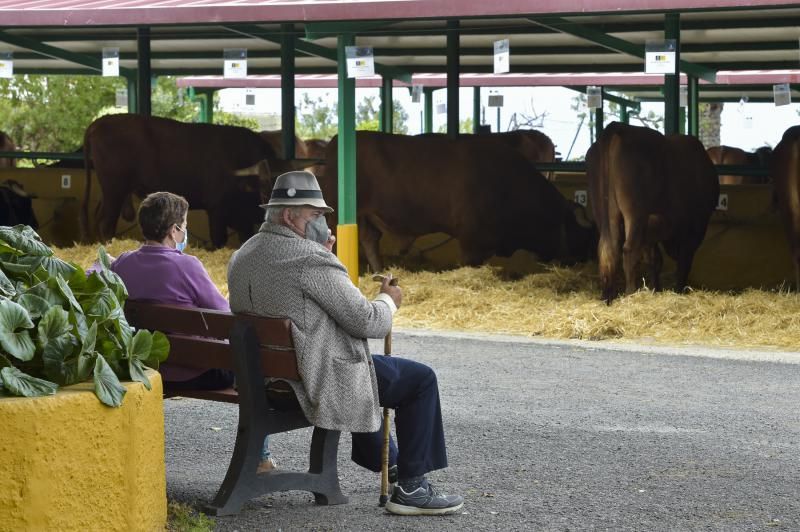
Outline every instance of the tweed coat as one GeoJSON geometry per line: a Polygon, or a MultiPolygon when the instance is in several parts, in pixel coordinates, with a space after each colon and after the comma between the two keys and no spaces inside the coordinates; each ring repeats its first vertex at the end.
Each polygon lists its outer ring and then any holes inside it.
{"type": "Polygon", "coordinates": [[[264,223],[257,234],[251,238],[232,256],[228,269],[229,300],[232,311],[274,317],[286,317],[292,321],[292,331],[302,382],[289,381],[307,418],[316,426],[328,429],[355,432],[374,432],[380,428],[380,415],[377,380],[366,338],[381,338],[391,330],[392,312],[386,302],[367,300],[351,281],[344,266],[335,255],[317,243],[302,238],[288,228],[277,224],[264,223]]]}

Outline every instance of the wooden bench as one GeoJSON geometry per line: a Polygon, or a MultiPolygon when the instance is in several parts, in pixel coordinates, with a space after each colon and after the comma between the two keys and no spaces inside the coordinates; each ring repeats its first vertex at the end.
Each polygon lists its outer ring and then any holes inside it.
{"type": "Polygon", "coordinates": [[[337,455],[340,432],[314,427],[310,448],[310,464],[307,472],[276,470],[263,474],[256,473],[265,436],[312,426],[301,410],[279,410],[271,404],[264,385],[264,377],[300,380],[289,320],[228,313],[212,310],[128,301],[124,310],[128,321],[133,327],[163,332],[168,336],[171,346],[168,362],[198,369],[222,368],[234,370],[237,388],[216,391],[200,390],[165,391],[165,396],[178,396],[239,404],[238,428],[235,446],[227,473],[213,501],[205,510],[212,515],[229,515],[237,513],[245,502],[260,495],[277,491],[300,490],[313,492],[316,504],[341,504],[349,502],[340,490],[337,467],[337,455]]]}

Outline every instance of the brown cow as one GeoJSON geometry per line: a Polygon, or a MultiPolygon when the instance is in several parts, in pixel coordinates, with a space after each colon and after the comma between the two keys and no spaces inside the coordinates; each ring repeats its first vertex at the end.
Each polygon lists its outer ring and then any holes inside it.
{"type": "Polygon", "coordinates": [[[794,126],[787,129],[773,152],[771,171],[775,189],[775,195],[790,247],[795,270],[795,287],[800,292],[800,126],[794,126]]]}
{"type": "MultiPolygon", "coordinates": [[[[8,135],[0,130],[0,151],[7,152],[11,152],[16,151],[16,147],[14,143],[8,135]]],[[[16,167],[16,158],[0,158],[0,168],[12,168],[16,167]]]]}
{"type": "MultiPolygon", "coordinates": [[[[315,139],[303,140],[295,135],[295,159],[306,159],[324,161],[313,164],[311,164],[304,168],[310,171],[319,177],[324,174],[324,165],[325,153],[328,142],[320,139],[315,139]]],[[[283,157],[283,138],[281,130],[269,130],[262,131],[258,134],[269,143],[275,153],[279,156],[283,157]]],[[[303,164],[300,160],[297,164],[303,164]]]]}
{"type": "MultiPolygon", "coordinates": [[[[718,165],[747,165],[767,168],[772,154],[772,149],[767,146],[760,147],[754,152],[747,152],[739,148],[727,146],[719,146],[711,147],[706,150],[713,164],[718,165]]],[[[720,184],[730,185],[749,184],[761,184],[766,182],[766,179],[760,176],[724,175],[720,175],[719,180],[720,184]]]]}
{"type": "MultiPolygon", "coordinates": [[[[480,133],[480,137],[489,137],[499,139],[506,143],[510,147],[522,154],[527,160],[534,164],[542,162],[554,162],[556,155],[555,147],[551,139],[545,134],[537,130],[514,130],[514,131],[495,133],[480,133]]],[[[416,136],[426,138],[447,136],[442,133],[425,133],[416,136]]],[[[550,175],[546,175],[550,179],[550,175]]]]}
{"type": "Polygon", "coordinates": [[[205,209],[208,213],[211,241],[215,247],[222,247],[227,239],[226,227],[230,226],[238,231],[242,239],[253,235],[254,225],[263,221],[263,212],[258,206],[271,190],[269,171],[280,172],[295,168],[293,162],[279,159],[269,144],[253,131],[242,127],[183,123],[168,119],[125,114],[100,117],[87,128],[84,140],[87,181],[81,215],[81,229],[85,240],[88,236],[88,205],[90,190],[89,169],[93,164],[102,190],[102,199],[97,221],[101,239],[109,239],[114,236],[118,217],[124,202],[134,193],[140,196],[156,191],[168,191],[185,196],[192,209],[205,209]],[[249,169],[259,165],[259,176],[235,177],[241,169],[249,169]]]}
{"type": "MultiPolygon", "coordinates": [[[[584,217],[576,218],[574,207],[583,215],[582,208],[569,202],[519,153],[495,136],[467,135],[454,139],[443,136],[409,136],[359,131],[357,136],[357,212],[360,242],[372,270],[381,271],[383,264],[378,252],[378,240],[385,230],[411,240],[427,233],[444,232],[459,240],[464,260],[469,265],[480,264],[494,254],[509,256],[519,248],[534,252],[544,261],[559,259],[572,261],[588,259],[596,240],[596,232],[584,217]]],[[[325,198],[337,205],[338,145],[336,136],[328,145],[326,162],[327,174],[321,181],[325,198]]]]}
{"type": "Polygon", "coordinates": [[[662,259],[658,243],[662,244],[667,254],[677,262],[676,288],[679,292],[685,289],[694,254],[704,238],[708,222],[718,202],[719,184],[714,167],[701,144],[696,138],[684,135],[665,136],[654,130],[615,122],[607,126],[589,150],[586,158],[590,200],[600,235],[598,254],[602,298],[609,304],[616,295],[615,279],[619,263],[622,258],[627,294],[636,291],[640,264],[644,254],[651,255],[651,272],[653,287],[659,291],[662,259]]]}

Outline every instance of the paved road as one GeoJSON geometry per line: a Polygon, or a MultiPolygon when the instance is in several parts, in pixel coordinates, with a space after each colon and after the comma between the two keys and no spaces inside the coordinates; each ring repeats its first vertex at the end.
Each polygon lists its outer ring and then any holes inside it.
{"type": "MultiPolygon", "coordinates": [[[[219,530],[666,530],[800,530],[800,356],[699,350],[673,350],[665,355],[655,348],[537,342],[518,339],[395,332],[394,349],[398,353],[433,365],[439,376],[451,467],[431,476],[446,491],[462,493],[466,499],[463,514],[431,518],[389,516],[377,507],[379,476],[359,469],[349,461],[349,436],[343,435],[339,463],[342,488],[352,501],[345,506],[317,507],[309,493],[291,492],[255,499],[237,516],[216,519],[219,530]]],[[[237,414],[229,405],[181,399],[166,401],[168,498],[198,505],[210,501],[223,478],[232,448],[237,414]]],[[[305,430],[276,436],[271,444],[281,467],[303,467],[311,431],[305,430]]]]}

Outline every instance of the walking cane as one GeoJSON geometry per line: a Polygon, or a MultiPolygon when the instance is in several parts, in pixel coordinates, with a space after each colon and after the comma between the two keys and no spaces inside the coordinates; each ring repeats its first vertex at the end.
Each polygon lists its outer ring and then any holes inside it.
{"type": "MultiPolygon", "coordinates": [[[[384,507],[388,500],[389,484],[388,479],[390,436],[390,422],[389,407],[383,407],[383,442],[382,455],[381,478],[381,490],[379,500],[379,506],[384,507]]],[[[391,328],[384,340],[384,356],[391,356],[392,344],[392,335],[391,328]]],[[[374,275],[372,280],[382,282],[386,277],[382,275],[374,275]]],[[[398,278],[392,278],[389,285],[396,286],[398,283],[398,278]]]]}

